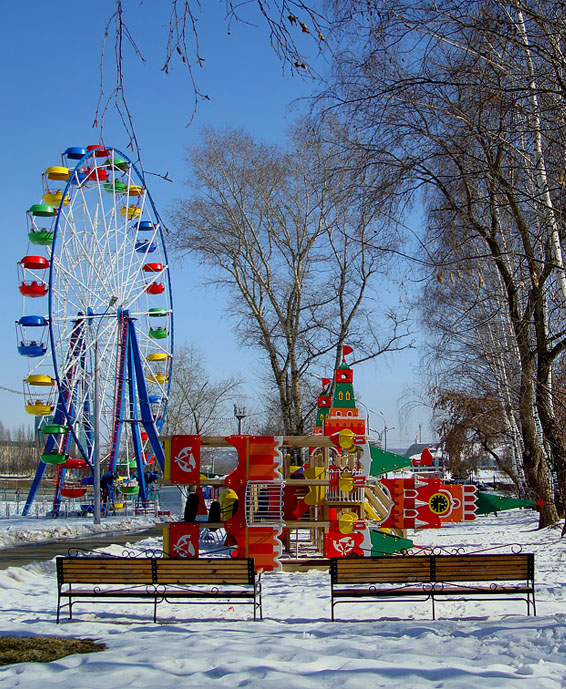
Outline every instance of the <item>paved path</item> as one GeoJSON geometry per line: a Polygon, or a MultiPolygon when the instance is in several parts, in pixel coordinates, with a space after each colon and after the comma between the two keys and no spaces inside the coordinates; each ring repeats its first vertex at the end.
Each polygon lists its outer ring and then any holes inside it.
{"type": "Polygon", "coordinates": [[[91,537],[83,539],[68,539],[50,542],[26,544],[10,548],[0,549],[0,569],[5,569],[12,566],[19,567],[35,561],[41,561],[50,560],[58,555],[66,555],[70,547],[88,550],[114,544],[122,545],[128,543],[132,543],[152,537],[162,537],[162,525],[157,525],[148,530],[136,532],[119,532],[113,536],[104,535],[91,537]]]}

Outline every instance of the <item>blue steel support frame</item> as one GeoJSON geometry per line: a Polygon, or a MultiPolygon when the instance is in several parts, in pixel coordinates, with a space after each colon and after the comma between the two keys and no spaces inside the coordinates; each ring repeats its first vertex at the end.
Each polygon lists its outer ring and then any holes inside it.
{"type": "Polygon", "coordinates": [[[129,325],[130,335],[130,345],[132,353],[133,364],[137,387],[141,421],[147,434],[152,449],[162,471],[164,470],[164,454],[163,449],[159,441],[157,429],[153,417],[146,384],[134,323],[131,320],[129,325]]]}
{"type": "MultiPolygon", "coordinates": [[[[129,316],[124,312],[119,316],[127,321],[123,330],[123,335],[126,339],[125,350],[125,359],[123,369],[119,374],[120,378],[116,381],[116,388],[121,390],[119,404],[116,408],[113,431],[116,435],[115,441],[112,440],[111,455],[108,459],[108,465],[107,470],[114,472],[116,468],[119,451],[121,435],[123,428],[123,421],[125,401],[127,363],[130,344],[129,331],[129,316]]],[[[120,327],[123,327],[121,322],[120,327]]],[[[122,347],[122,342],[119,346],[122,347]]]]}
{"type": "MultiPolygon", "coordinates": [[[[135,371],[133,359],[133,348],[129,346],[128,353],[128,370],[129,398],[132,439],[137,470],[139,489],[139,496],[145,504],[147,497],[145,484],[143,454],[141,439],[138,421],[138,409],[135,403],[136,397],[136,384],[135,371]]],[[[130,328],[134,328],[133,322],[130,322],[130,328]]],[[[133,340],[130,334],[129,341],[133,340]]]]}

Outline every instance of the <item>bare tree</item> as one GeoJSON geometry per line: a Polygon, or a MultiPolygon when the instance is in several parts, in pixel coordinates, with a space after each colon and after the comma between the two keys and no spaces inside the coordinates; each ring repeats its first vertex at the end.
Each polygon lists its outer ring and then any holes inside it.
{"type": "Polygon", "coordinates": [[[14,429],[8,429],[0,423],[0,471],[4,476],[17,475],[31,475],[36,468],[39,461],[39,455],[38,448],[36,444],[34,431],[28,427],[24,426],[20,426],[14,429]]]}
{"type": "Polygon", "coordinates": [[[204,354],[191,344],[176,348],[172,382],[164,430],[165,435],[189,433],[198,434],[220,434],[220,430],[225,428],[229,412],[229,406],[240,387],[241,381],[235,377],[214,381],[206,370],[204,354]]]}
{"type": "MultiPolygon", "coordinates": [[[[202,13],[224,8],[224,22],[218,21],[218,32],[224,30],[229,33],[239,24],[257,26],[268,33],[273,50],[292,74],[313,76],[312,68],[306,54],[311,48],[326,49],[325,38],[327,23],[325,16],[316,9],[315,4],[296,0],[248,0],[239,3],[232,0],[203,3],[199,0],[172,0],[163,6],[163,34],[157,33],[157,40],[161,39],[164,47],[161,69],[166,75],[176,65],[185,71],[194,98],[192,112],[187,114],[187,124],[193,121],[199,102],[209,99],[195,72],[205,64],[207,55],[203,54],[199,38],[198,21],[202,13]]],[[[126,94],[128,60],[135,59],[145,63],[146,59],[131,28],[130,14],[142,12],[141,7],[127,8],[123,0],[114,0],[115,8],[106,24],[100,64],[100,95],[93,125],[103,131],[105,118],[109,108],[117,112],[130,139],[129,146],[139,157],[140,151],[134,120],[126,94]],[[114,75],[113,82],[109,86],[107,72],[114,75]],[[107,61],[113,62],[113,70],[108,70],[107,61]]]]}
{"type": "Polygon", "coordinates": [[[379,319],[370,297],[376,298],[376,277],[387,269],[387,252],[375,244],[393,245],[397,239],[369,197],[363,178],[348,168],[339,151],[328,146],[304,122],[292,131],[287,149],[258,142],[242,131],[205,129],[200,143],[189,151],[190,185],[194,191],[189,200],[179,202],[173,216],[173,240],[180,252],[192,252],[211,269],[211,281],[225,288],[230,298],[230,311],[237,319],[237,331],[243,344],[257,348],[268,362],[272,387],[277,390],[285,434],[304,434],[311,401],[304,407],[301,381],[310,373],[337,366],[344,342],[354,345],[359,358],[367,359],[404,345],[405,325],[397,320],[387,329],[385,316],[379,319]]]}
{"type": "MultiPolygon", "coordinates": [[[[521,406],[521,357],[508,304],[507,291],[501,275],[494,262],[487,259],[485,240],[477,233],[470,233],[464,213],[454,214],[443,196],[430,194],[429,199],[428,232],[426,242],[439,266],[425,278],[420,303],[423,324],[428,331],[426,360],[437,408],[442,408],[444,397],[460,396],[464,399],[498,400],[500,421],[506,429],[505,439],[512,461],[513,473],[524,483],[522,461],[524,447],[519,410],[521,406]]],[[[513,268],[516,273],[516,289],[519,306],[516,315],[523,312],[527,303],[524,298],[526,290],[519,285],[529,276],[521,270],[520,249],[519,259],[513,268]]],[[[492,234],[498,243],[512,238],[513,232],[493,223],[492,234]]],[[[455,205],[465,207],[465,203],[453,189],[455,205]]],[[[489,194],[478,191],[477,198],[489,199],[489,194]]],[[[504,213],[504,207],[493,206],[493,211],[504,213]]],[[[528,331],[528,309],[524,323],[528,331]]],[[[490,217],[487,205],[482,214],[490,217]]],[[[513,261],[509,253],[507,260],[511,266],[513,261]]],[[[442,426],[447,428],[442,414],[442,426]]],[[[533,399],[532,413],[536,414],[533,399]]]]}
{"type": "Polygon", "coordinates": [[[523,495],[524,485],[514,468],[513,459],[508,442],[504,411],[498,399],[487,396],[475,397],[457,391],[441,390],[436,400],[435,414],[437,425],[437,431],[442,440],[449,459],[449,466],[454,476],[465,479],[473,472],[480,468],[486,456],[496,463],[499,469],[510,477],[518,494],[523,495]]]}

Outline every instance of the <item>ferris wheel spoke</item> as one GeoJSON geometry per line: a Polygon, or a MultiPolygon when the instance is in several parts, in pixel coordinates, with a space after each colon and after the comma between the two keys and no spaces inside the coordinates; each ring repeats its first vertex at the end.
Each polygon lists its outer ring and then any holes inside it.
{"type": "Polygon", "coordinates": [[[113,253],[109,250],[105,252],[100,252],[100,247],[96,245],[96,233],[92,232],[88,237],[85,233],[81,236],[76,232],[71,234],[70,239],[71,244],[64,245],[61,254],[64,259],[60,268],[61,272],[64,273],[64,265],[67,265],[67,276],[74,276],[75,280],[94,295],[98,294],[100,287],[106,286],[108,277],[104,271],[105,263],[100,261],[100,256],[107,256],[112,260],[113,253]]]}
{"type": "MultiPolygon", "coordinates": [[[[129,257],[124,256],[124,263],[123,268],[126,273],[129,274],[133,272],[141,277],[142,263],[140,259],[141,254],[137,250],[134,243],[134,251],[130,253],[129,257]],[[128,259],[127,266],[126,263],[126,259],[128,259]]],[[[145,207],[145,200],[146,199],[142,200],[141,209],[142,214],[145,207]]]]}
{"type": "MultiPolygon", "coordinates": [[[[107,298],[118,291],[113,285],[119,284],[120,278],[116,269],[120,260],[120,252],[116,250],[116,245],[112,245],[107,230],[109,221],[104,216],[100,217],[98,213],[94,215],[86,213],[86,220],[91,230],[101,227],[102,232],[91,231],[81,235],[74,233],[71,238],[73,246],[67,248],[67,258],[79,258],[83,285],[96,294],[101,288],[107,289],[107,298]],[[101,256],[104,260],[100,261],[101,256]],[[110,280],[113,275],[114,279],[110,280]]],[[[81,198],[85,199],[84,190],[81,190],[81,198]]]]}
{"type": "Polygon", "coordinates": [[[83,275],[78,275],[69,270],[65,266],[60,266],[59,269],[63,277],[68,277],[67,281],[54,285],[54,290],[62,297],[69,301],[71,308],[76,309],[76,313],[84,312],[87,304],[94,304],[102,299],[89,280],[85,279],[83,275]],[[75,301],[72,300],[72,295],[75,295],[75,301]],[[58,286],[62,283],[63,287],[58,286]]]}

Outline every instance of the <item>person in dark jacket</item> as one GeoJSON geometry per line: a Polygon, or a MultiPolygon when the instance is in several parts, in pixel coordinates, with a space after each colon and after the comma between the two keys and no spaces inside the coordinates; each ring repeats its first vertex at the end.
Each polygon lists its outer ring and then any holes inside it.
{"type": "Polygon", "coordinates": [[[114,481],[118,476],[117,472],[108,471],[101,477],[100,482],[103,510],[107,514],[110,506],[112,504],[113,514],[116,514],[115,510],[114,491],[114,481]]]}
{"type": "Polygon", "coordinates": [[[198,495],[194,492],[190,492],[187,497],[184,513],[184,521],[190,523],[195,522],[199,506],[199,499],[198,495]]]}

